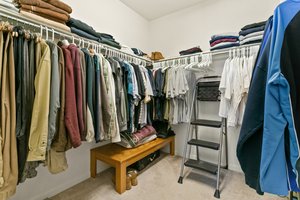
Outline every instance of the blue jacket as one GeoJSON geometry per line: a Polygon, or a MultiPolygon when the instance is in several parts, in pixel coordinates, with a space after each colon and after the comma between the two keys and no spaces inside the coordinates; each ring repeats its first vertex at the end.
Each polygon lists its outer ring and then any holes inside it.
{"type": "Polygon", "coordinates": [[[295,182],[298,177],[297,163],[299,158],[299,146],[297,133],[294,118],[296,112],[297,98],[297,93],[295,89],[297,84],[296,74],[300,77],[296,69],[300,64],[297,60],[299,56],[300,50],[299,42],[300,28],[299,24],[300,20],[300,0],[287,0],[278,6],[274,12],[273,27],[271,43],[271,50],[269,60],[266,91],[265,96],[265,104],[264,121],[262,151],[260,173],[260,183],[262,191],[280,195],[288,195],[288,191],[291,189],[291,183],[295,182]]]}
{"type": "Polygon", "coordinates": [[[260,171],[260,165],[262,146],[264,116],[265,89],[267,80],[268,64],[270,50],[272,23],[272,16],[268,21],[266,28],[264,32],[264,36],[256,62],[252,77],[250,89],[249,90],[247,104],[245,110],[244,117],[241,129],[238,143],[237,148],[237,156],[242,169],[245,175],[245,181],[247,185],[256,190],[259,194],[263,194],[260,187],[259,175],[260,171]]]}

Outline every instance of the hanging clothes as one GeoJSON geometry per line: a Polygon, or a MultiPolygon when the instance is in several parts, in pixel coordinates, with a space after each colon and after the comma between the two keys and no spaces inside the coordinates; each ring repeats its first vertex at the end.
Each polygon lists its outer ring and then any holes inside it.
{"type": "Polygon", "coordinates": [[[153,119],[152,107],[154,92],[154,79],[152,71],[136,63],[130,63],[118,58],[105,57],[98,51],[78,47],[74,44],[70,44],[66,41],[59,41],[57,45],[52,41],[46,41],[37,34],[31,34],[19,26],[3,31],[7,24],[1,24],[0,37],[0,62],[2,63],[0,71],[1,113],[0,149],[2,149],[0,156],[0,199],[5,199],[14,194],[17,183],[22,183],[28,178],[33,178],[37,176],[37,168],[41,163],[48,168],[50,173],[55,174],[65,171],[68,167],[66,151],[70,149],[79,147],[83,141],[92,142],[110,141],[116,143],[121,142],[121,134],[127,134],[132,139],[135,132],[140,139],[135,144],[140,145],[157,138],[152,127],[147,126],[153,119]],[[12,37],[11,29],[19,33],[12,37]],[[151,129],[151,138],[147,131],[151,129]],[[140,138],[143,134],[144,138],[140,138]]]}
{"type": "Polygon", "coordinates": [[[242,124],[243,117],[249,89],[249,86],[252,75],[254,64],[259,48],[257,47],[251,47],[249,52],[244,51],[246,50],[241,50],[240,55],[234,55],[229,57],[225,62],[220,82],[219,89],[221,93],[221,98],[219,110],[219,116],[228,119],[228,126],[234,127],[238,126],[242,124]],[[251,55],[245,55],[249,53],[251,55]]]}
{"type": "Polygon", "coordinates": [[[36,64],[35,87],[35,97],[33,107],[31,123],[29,141],[29,150],[28,154],[27,161],[40,161],[45,160],[46,156],[47,141],[48,133],[48,121],[50,98],[51,72],[51,62],[50,51],[49,47],[43,39],[41,42],[37,43],[36,52],[36,64]]]}
{"type": "Polygon", "coordinates": [[[265,192],[281,195],[288,195],[288,190],[298,190],[299,186],[299,178],[298,174],[300,169],[298,163],[300,154],[299,148],[300,118],[298,109],[300,104],[298,88],[300,84],[298,75],[300,74],[298,67],[300,50],[299,45],[299,38],[300,30],[299,26],[300,14],[300,2],[288,0],[279,5],[276,9],[274,13],[271,47],[269,59],[265,101],[262,153],[260,171],[260,177],[261,189],[265,192]]]}
{"type": "Polygon", "coordinates": [[[0,76],[1,80],[1,122],[1,133],[0,137],[1,141],[0,171],[0,199],[7,199],[13,195],[16,191],[16,187],[18,179],[18,165],[17,150],[16,137],[12,137],[16,132],[16,99],[15,70],[14,55],[13,38],[11,33],[1,30],[0,33],[0,42],[1,54],[0,58],[1,62],[0,76]]]}
{"type": "Polygon", "coordinates": [[[242,169],[245,175],[246,184],[257,191],[258,194],[263,194],[260,185],[259,176],[261,153],[262,147],[263,129],[264,115],[265,87],[267,83],[268,63],[270,49],[271,39],[271,33],[273,16],[268,21],[265,32],[264,37],[254,69],[248,96],[248,100],[246,106],[244,116],[237,147],[237,156],[242,169]]]}
{"type": "Polygon", "coordinates": [[[53,139],[56,132],[57,122],[57,116],[58,110],[60,106],[60,85],[58,59],[58,48],[56,44],[52,42],[48,41],[47,40],[47,45],[49,46],[51,54],[51,84],[50,89],[51,87],[50,96],[49,120],[48,131],[48,135],[47,150],[51,149],[51,144],[53,139]]]}
{"type": "Polygon", "coordinates": [[[94,98],[93,100],[94,92],[94,83],[93,85],[95,78],[94,65],[94,61],[88,50],[84,48],[82,51],[83,52],[85,56],[86,70],[86,104],[87,102],[86,108],[87,106],[86,124],[87,130],[86,141],[90,142],[93,141],[93,140],[95,136],[95,131],[94,126],[95,122],[94,107],[94,98]]]}
{"type": "Polygon", "coordinates": [[[65,113],[65,122],[66,128],[70,138],[71,138],[72,146],[75,148],[80,146],[81,144],[80,131],[78,123],[78,118],[76,101],[75,86],[74,71],[74,67],[72,61],[71,53],[68,47],[69,46],[64,45],[59,46],[62,48],[64,55],[66,71],[66,86],[65,84],[66,89],[65,92],[66,92],[65,96],[66,100],[65,113]]]}
{"type": "Polygon", "coordinates": [[[82,86],[83,88],[81,70],[80,61],[80,57],[79,50],[76,45],[72,44],[71,43],[68,47],[69,52],[70,50],[73,65],[74,85],[75,94],[76,106],[77,116],[79,129],[80,137],[83,141],[85,139],[84,135],[86,134],[84,132],[85,126],[83,118],[83,112],[82,103],[83,101],[82,86]]]}

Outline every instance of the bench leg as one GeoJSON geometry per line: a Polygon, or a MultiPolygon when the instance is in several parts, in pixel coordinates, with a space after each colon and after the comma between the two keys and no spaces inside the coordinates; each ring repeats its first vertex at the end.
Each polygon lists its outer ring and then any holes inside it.
{"type": "Polygon", "coordinates": [[[92,178],[96,178],[97,170],[97,162],[95,153],[92,151],[91,150],[90,157],[90,175],[92,178]]]}
{"type": "Polygon", "coordinates": [[[115,171],[116,169],[116,191],[120,194],[124,193],[126,190],[126,164],[124,163],[119,163],[121,164],[117,165],[115,171]]]}
{"type": "Polygon", "coordinates": [[[170,155],[173,156],[175,155],[175,139],[173,139],[170,143],[170,155]]]}

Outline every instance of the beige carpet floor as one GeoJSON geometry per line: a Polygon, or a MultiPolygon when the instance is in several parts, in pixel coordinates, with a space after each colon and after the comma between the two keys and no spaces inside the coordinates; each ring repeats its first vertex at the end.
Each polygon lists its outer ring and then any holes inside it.
{"type": "MultiPolygon", "coordinates": [[[[161,159],[138,176],[139,185],[121,195],[115,192],[112,180],[113,170],[110,169],[98,175],[96,179],[89,179],[49,199],[52,200],[217,200],[213,197],[215,184],[215,176],[196,170],[185,169],[185,176],[183,185],[177,183],[180,167],[181,158],[163,155],[161,159]]],[[[232,171],[222,170],[221,199],[226,200],[284,200],[287,198],[282,198],[270,195],[260,196],[256,194],[256,192],[245,185],[243,175],[232,171]]]]}

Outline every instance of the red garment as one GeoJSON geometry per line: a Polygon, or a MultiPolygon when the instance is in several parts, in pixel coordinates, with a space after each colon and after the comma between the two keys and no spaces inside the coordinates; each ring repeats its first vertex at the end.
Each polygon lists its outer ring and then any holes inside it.
{"type": "Polygon", "coordinates": [[[78,49],[74,44],[70,44],[68,47],[71,53],[72,61],[74,69],[74,77],[75,89],[76,101],[77,109],[78,121],[81,138],[81,140],[85,141],[85,135],[84,133],[85,127],[83,115],[83,110],[82,106],[83,102],[82,85],[81,68],[80,61],[80,55],[78,49]]]}
{"type": "Polygon", "coordinates": [[[237,42],[237,39],[219,39],[221,40],[217,40],[212,43],[211,42],[211,47],[213,47],[218,44],[224,42],[237,42]]]}
{"type": "Polygon", "coordinates": [[[136,144],[137,144],[147,137],[153,135],[157,134],[156,130],[154,129],[155,128],[149,125],[147,125],[141,129],[133,134],[132,136],[133,140],[135,143],[136,144]]]}
{"type": "Polygon", "coordinates": [[[75,148],[81,145],[80,130],[79,131],[78,119],[76,101],[75,87],[74,74],[74,68],[72,60],[71,53],[68,49],[68,47],[64,45],[65,46],[61,46],[62,49],[64,54],[65,62],[65,93],[65,125],[68,133],[71,139],[72,146],[75,148]]]}

